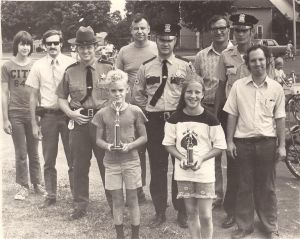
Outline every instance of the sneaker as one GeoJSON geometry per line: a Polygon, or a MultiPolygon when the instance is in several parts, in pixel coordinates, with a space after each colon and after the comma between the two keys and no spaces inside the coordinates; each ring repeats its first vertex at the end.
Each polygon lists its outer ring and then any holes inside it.
{"type": "Polygon", "coordinates": [[[46,192],[43,186],[39,184],[34,184],[34,190],[36,194],[45,195],[46,195],[46,192]]]}
{"type": "Polygon", "coordinates": [[[14,199],[17,200],[25,200],[26,198],[27,196],[28,198],[29,192],[28,188],[27,188],[23,186],[22,186],[19,192],[15,195],[14,199]]]}

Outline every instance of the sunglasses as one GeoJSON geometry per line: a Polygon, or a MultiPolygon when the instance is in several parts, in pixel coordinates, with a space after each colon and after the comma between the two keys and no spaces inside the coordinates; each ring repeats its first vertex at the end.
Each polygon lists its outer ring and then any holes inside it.
{"type": "Polygon", "coordinates": [[[249,31],[251,29],[234,29],[235,32],[240,33],[245,33],[249,31]]]}
{"type": "Polygon", "coordinates": [[[56,42],[46,42],[45,44],[48,46],[52,46],[53,43],[56,47],[57,46],[61,43],[58,41],[54,41],[56,42]]]}

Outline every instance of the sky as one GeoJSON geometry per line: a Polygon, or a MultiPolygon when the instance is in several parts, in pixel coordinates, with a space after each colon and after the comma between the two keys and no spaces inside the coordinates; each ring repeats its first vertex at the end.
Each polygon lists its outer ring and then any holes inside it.
{"type": "Polygon", "coordinates": [[[118,10],[122,13],[121,14],[123,18],[125,14],[124,8],[125,10],[125,0],[111,0],[112,5],[111,6],[111,12],[113,12],[117,10],[118,10]]]}

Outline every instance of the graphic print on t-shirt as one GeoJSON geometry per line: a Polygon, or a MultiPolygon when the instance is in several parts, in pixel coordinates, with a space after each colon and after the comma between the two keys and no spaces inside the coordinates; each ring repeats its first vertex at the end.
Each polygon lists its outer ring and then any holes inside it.
{"type": "Polygon", "coordinates": [[[181,142],[181,147],[182,147],[186,150],[187,150],[187,146],[190,144],[194,145],[192,146],[198,145],[197,139],[196,136],[197,138],[197,133],[192,130],[188,129],[187,130],[183,132],[183,136],[181,142]]]}

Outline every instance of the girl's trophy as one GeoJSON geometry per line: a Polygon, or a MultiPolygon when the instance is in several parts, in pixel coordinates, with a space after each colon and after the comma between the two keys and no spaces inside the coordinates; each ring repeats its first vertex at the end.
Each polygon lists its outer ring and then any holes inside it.
{"type": "Polygon", "coordinates": [[[193,153],[193,144],[192,140],[193,140],[191,131],[189,131],[189,134],[187,142],[187,168],[192,168],[194,166],[193,153]]]}
{"type": "Polygon", "coordinates": [[[114,142],[112,147],[111,148],[112,151],[118,151],[122,150],[123,146],[120,139],[120,117],[119,119],[120,114],[120,110],[122,106],[122,103],[114,101],[112,104],[113,105],[116,112],[116,116],[114,130],[114,142]]]}

